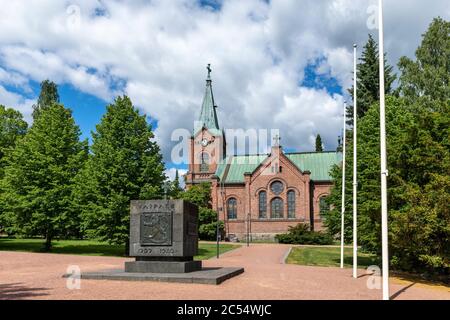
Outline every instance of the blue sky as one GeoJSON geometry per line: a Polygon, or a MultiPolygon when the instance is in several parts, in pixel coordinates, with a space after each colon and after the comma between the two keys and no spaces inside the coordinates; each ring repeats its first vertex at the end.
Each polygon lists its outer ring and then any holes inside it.
{"type": "MultiPolygon", "coordinates": [[[[72,109],[75,119],[82,131],[82,138],[88,138],[105,111],[105,107],[118,95],[127,94],[135,104],[154,124],[156,139],[161,146],[168,168],[175,168],[171,160],[171,151],[175,144],[171,137],[176,129],[191,130],[199,112],[204,89],[207,63],[212,63],[213,86],[220,124],[223,128],[244,129],[279,129],[284,147],[291,151],[309,151],[313,149],[315,136],[320,132],[326,149],[334,149],[341,131],[344,95],[352,80],[353,43],[363,46],[369,32],[376,36],[377,32],[370,24],[377,1],[326,0],[242,1],[235,0],[125,1],[116,0],[104,1],[73,0],[69,3],[56,0],[0,1],[9,10],[4,11],[0,20],[0,103],[20,110],[27,120],[31,119],[31,108],[38,95],[40,80],[49,79],[58,83],[61,102],[72,109]]],[[[449,19],[450,10],[446,0],[435,0],[432,5],[419,0],[385,1],[385,41],[389,64],[395,66],[401,55],[412,56],[433,17],[439,16],[449,19]]]]}
{"type": "Polygon", "coordinates": [[[71,109],[76,122],[79,126],[82,133],[81,139],[89,139],[91,144],[91,131],[95,131],[95,127],[100,121],[106,110],[107,102],[92,95],[83,93],[77,90],[72,85],[61,85],[59,89],[60,99],[63,104],[71,109]]]}
{"type": "Polygon", "coordinates": [[[343,95],[343,89],[337,78],[332,76],[328,73],[324,74],[316,71],[317,69],[324,60],[326,58],[319,58],[313,63],[309,63],[304,70],[304,78],[300,84],[302,86],[315,89],[323,89],[327,91],[330,95],[335,94],[343,95]]]}

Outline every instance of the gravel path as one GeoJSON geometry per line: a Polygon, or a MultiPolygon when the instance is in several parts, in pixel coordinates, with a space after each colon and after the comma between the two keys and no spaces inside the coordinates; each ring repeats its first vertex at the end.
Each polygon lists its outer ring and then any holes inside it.
{"type": "MultiPolygon", "coordinates": [[[[149,282],[131,282],[100,280],[82,280],[80,290],[67,289],[66,280],[61,277],[70,265],[77,265],[84,271],[123,268],[123,263],[129,259],[121,258],[13,252],[0,251],[0,299],[171,299],[217,299],[221,300],[264,299],[380,299],[381,290],[369,290],[366,285],[368,277],[364,270],[360,270],[360,279],[351,279],[351,269],[300,266],[284,264],[283,259],[290,247],[276,244],[257,244],[249,247],[243,247],[226,253],[219,260],[213,259],[204,261],[204,266],[236,266],[245,268],[245,273],[218,286],[207,285],[149,282]]],[[[391,294],[396,299],[443,299],[450,300],[450,289],[443,287],[433,287],[415,283],[401,282],[397,280],[391,280],[391,294]]]]}

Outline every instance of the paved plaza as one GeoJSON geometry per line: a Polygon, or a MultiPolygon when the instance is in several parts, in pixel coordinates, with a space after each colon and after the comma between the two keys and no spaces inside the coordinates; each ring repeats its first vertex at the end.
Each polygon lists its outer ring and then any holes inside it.
{"type": "MultiPolygon", "coordinates": [[[[61,278],[71,264],[79,266],[83,272],[123,268],[125,262],[133,259],[109,257],[11,252],[0,251],[0,299],[161,299],[165,300],[186,299],[208,299],[229,300],[252,299],[364,299],[380,299],[381,291],[367,289],[367,276],[364,270],[360,270],[360,278],[351,279],[351,270],[328,267],[312,267],[284,264],[284,258],[291,246],[272,244],[255,244],[248,247],[244,246],[223,255],[219,260],[213,259],[204,261],[204,267],[245,267],[244,273],[219,285],[167,283],[157,282],[136,282],[101,280],[82,280],[80,290],[71,290],[67,288],[67,279],[61,278]]],[[[414,299],[443,299],[450,300],[450,289],[442,286],[431,286],[418,283],[391,279],[391,295],[395,300],[414,299]]]]}

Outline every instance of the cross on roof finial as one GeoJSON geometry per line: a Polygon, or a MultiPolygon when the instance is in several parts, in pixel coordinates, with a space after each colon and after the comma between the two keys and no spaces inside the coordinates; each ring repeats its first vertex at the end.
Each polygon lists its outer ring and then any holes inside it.
{"type": "Polygon", "coordinates": [[[211,73],[212,69],[211,68],[211,64],[208,64],[207,66],[208,76],[208,80],[212,79],[211,78],[211,73]]]}
{"type": "Polygon", "coordinates": [[[276,147],[280,146],[280,142],[281,138],[277,133],[273,139],[275,144],[274,146],[276,147]]]}

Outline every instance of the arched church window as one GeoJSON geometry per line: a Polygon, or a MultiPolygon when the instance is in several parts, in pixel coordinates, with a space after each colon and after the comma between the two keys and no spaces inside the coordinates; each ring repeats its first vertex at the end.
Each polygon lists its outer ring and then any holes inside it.
{"type": "Polygon", "coordinates": [[[319,215],[320,213],[320,217],[322,220],[324,216],[329,212],[330,208],[326,200],[327,198],[327,196],[322,196],[319,201],[319,206],[320,210],[319,215]]]}
{"type": "Polygon", "coordinates": [[[275,195],[279,195],[283,192],[284,188],[284,187],[283,183],[279,181],[276,181],[271,184],[271,190],[275,195]]]}
{"type": "Polygon", "coordinates": [[[295,192],[296,191],[290,190],[287,195],[288,201],[288,218],[292,219],[295,218],[296,201],[296,197],[295,192]]]}
{"type": "Polygon", "coordinates": [[[263,219],[267,217],[267,195],[266,191],[261,191],[259,194],[259,218],[263,219]]]}
{"type": "Polygon", "coordinates": [[[230,198],[227,202],[227,215],[228,219],[237,219],[237,200],[234,198],[230,198]]]}
{"type": "Polygon", "coordinates": [[[280,198],[274,198],[271,202],[271,218],[274,219],[282,219],[283,217],[283,200],[280,198]]]}
{"type": "Polygon", "coordinates": [[[208,173],[209,171],[209,154],[204,152],[200,154],[200,172],[204,173],[208,173]]]}

